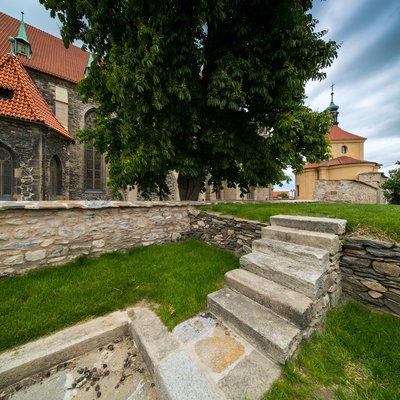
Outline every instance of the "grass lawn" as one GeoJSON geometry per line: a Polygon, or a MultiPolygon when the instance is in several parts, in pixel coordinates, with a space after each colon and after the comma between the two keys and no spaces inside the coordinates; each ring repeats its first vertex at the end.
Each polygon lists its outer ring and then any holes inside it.
{"type": "Polygon", "coordinates": [[[327,319],[323,333],[314,337],[304,344],[298,357],[284,367],[283,379],[275,383],[269,393],[265,395],[264,400],[331,400],[335,399],[344,400],[391,400],[400,399],[400,318],[371,311],[359,303],[352,302],[332,311],[327,319]]]}
{"type": "Polygon", "coordinates": [[[338,203],[266,203],[262,204],[224,204],[200,207],[204,211],[215,211],[224,214],[232,215],[243,218],[265,222],[269,221],[270,216],[281,214],[316,216],[347,219],[348,223],[347,228],[349,232],[356,230],[366,230],[366,234],[371,234],[379,236],[384,236],[397,242],[400,242],[400,205],[375,205],[338,203]]]}
{"type": "Polygon", "coordinates": [[[198,241],[186,241],[165,245],[154,245],[149,247],[133,249],[126,253],[110,253],[97,258],[80,258],[63,266],[31,272],[23,276],[0,279],[0,351],[16,346],[91,317],[98,316],[132,305],[141,300],[147,300],[161,305],[157,311],[163,321],[169,328],[205,309],[207,295],[223,286],[223,277],[226,271],[239,267],[238,257],[225,251],[198,241]]]}

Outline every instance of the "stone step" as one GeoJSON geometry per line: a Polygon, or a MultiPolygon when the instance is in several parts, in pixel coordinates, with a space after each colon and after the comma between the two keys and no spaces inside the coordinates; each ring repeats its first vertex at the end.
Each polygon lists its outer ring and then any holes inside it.
{"type": "Polygon", "coordinates": [[[228,288],[224,288],[207,296],[208,297],[208,305],[211,312],[229,326],[236,330],[258,349],[274,360],[282,364],[290,357],[295,350],[301,338],[300,330],[292,324],[276,315],[261,305],[255,302],[247,297],[228,288]]]}
{"type": "Polygon", "coordinates": [[[252,242],[252,247],[253,251],[261,252],[276,258],[281,256],[292,259],[298,262],[302,262],[306,264],[315,266],[320,268],[321,272],[323,272],[329,268],[329,252],[325,250],[313,247],[298,244],[283,242],[279,240],[267,239],[259,239],[252,242]]]}
{"type": "Polygon", "coordinates": [[[276,240],[314,247],[326,250],[332,255],[338,253],[340,246],[339,237],[334,234],[303,230],[278,226],[262,227],[262,239],[271,239],[276,240]]]}
{"type": "Polygon", "coordinates": [[[246,296],[267,308],[271,310],[276,314],[283,317],[301,328],[307,327],[311,319],[311,309],[312,303],[311,299],[300,293],[250,272],[244,269],[236,269],[225,274],[225,282],[226,286],[246,296]]]}
{"type": "Polygon", "coordinates": [[[339,235],[345,234],[347,220],[340,219],[324,218],[319,217],[299,216],[281,215],[278,215],[270,217],[270,224],[273,226],[279,226],[310,231],[329,233],[339,235]]]}
{"type": "Polygon", "coordinates": [[[131,309],[132,321],[132,335],[157,385],[161,400],[220,400],[225,398],[223,392],[210,382],[204,375],[202,371],[187,351],[183,349],[178,341],[167,329],[155,314],[151,310],[140,307],[135,307],[131,309]]]}
{"type": "Polygon", "coordinates": [[[255,251],[241,257],[240,262],[242,268],[248,271],[303,294],[312,299],[316,298],[324,282],[323,273],[320,267],[310,264],[299,262],[291,258],[273,255],[268,255],[264,253],[255,251]]]}

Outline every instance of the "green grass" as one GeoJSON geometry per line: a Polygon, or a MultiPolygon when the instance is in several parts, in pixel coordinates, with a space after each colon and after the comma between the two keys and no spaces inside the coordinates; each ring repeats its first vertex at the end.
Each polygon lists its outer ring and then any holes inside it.
{"type": "Polygon", "coordinates": [[[270,216],[281,214],[317,216],[346,219],[348,223],[347,227],[349,232],[359,229],[367,229],[369,234],[383,235],[398,242],[400,241],[400,205],[378,205],[335,203],[266,203],[262,204],[224,204],[200,207],[204,211],[214,211],[239,217],[268,223],[270,216]]]}
{"type": "Polygon", "coordinates": [[[269,393],[265,395],[264,400],[334,400],[389,400],[400,399],[400,318],[391,315],[374,312],[359,303],[351,302],[331,312],[326,322],[323,333],[314,337],[304,344],[298,357],[284,367],[283,378],[275,383],[269,393]]]}
{"type": "Polygon", "coordinates": [[[206,308],[206,295],[223,286],[223,277],[226,271],[239,267],[238,259],[235,255],[198,241],[187,241],[166,245],[154,245],[149,247],[133,249],[126,253],[110,253],[97,258],[81,258],[63,266],[31,272],[27,275],[0,279],[0,351],[23,343],[83,320],[132,305],[141,300],[147,300],[161,305],[157,311],[164,323],[170,328],[206,308]]]}

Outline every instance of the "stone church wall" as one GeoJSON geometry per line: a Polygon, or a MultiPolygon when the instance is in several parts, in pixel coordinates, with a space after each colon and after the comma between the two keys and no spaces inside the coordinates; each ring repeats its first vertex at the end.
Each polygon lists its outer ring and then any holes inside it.
{"type": "Polygon", "coordinates": [[[39,124],[26,123],[22,121],[9,119],[0,119],[0,143],[12,154],[14,170],[13,187],[13,200],[28,200],[37,201],[41,199],[48,199],[49,187],[49,167],[50,159],[56,154],[61,161],[63,177],[63,183],[62,192],[64,197],[68,199],[69,181],[69,142],[59,136],[53,132],[49,132],[48,128],[43,125],[39,124]]]}
{"type": "Polygon", "coordinates": [[[378,189],[368,184],[351,180],[327,181],[329,180],[317,180],[315,183],[314,198],[316,201],[337,202],[359,203],[364,204],[374,204],[378,203],[379,197],[378,189]]]}

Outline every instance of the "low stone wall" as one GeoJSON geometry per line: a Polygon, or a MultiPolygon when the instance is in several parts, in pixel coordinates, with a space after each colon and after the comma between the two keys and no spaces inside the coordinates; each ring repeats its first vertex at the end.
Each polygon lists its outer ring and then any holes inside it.
{"type": "Polygon", "coordinates": [[[210,213],[207,213],[194,209],[189,212],[191,229],[185,233],[185,237],[198,239],[236,253],[236,254],[241,255],[251,252],[252,241],[261,238],[261,228],[268,225],[257,221],[253,221],[210,213]]]}
{"type": "Polygon", "coordinates": [[[79,201],[59,202],[0,202],[0,277],[17,274],[46,265],[62,264],[82,255],[94,255],[117,250],[125,250],[130,248],[175,240],[190,229],[188,211],[191,207],[189,203],[155,202],[130,203],[126,202],[101,202],[79,201]]]}
{"type": "Polygon", "coordinates": [[[342,282],[343,292],[361,302],[379,307],[400,315],[400,244],[380,241],[370,240],[363,238],[349,238],[344,245],[344,253],[340,263],[342,275],[342,282]]]}

